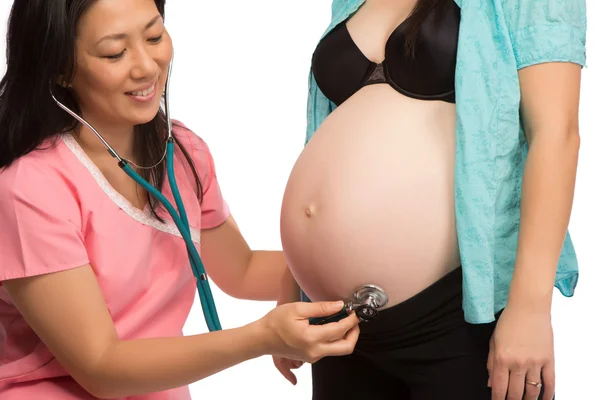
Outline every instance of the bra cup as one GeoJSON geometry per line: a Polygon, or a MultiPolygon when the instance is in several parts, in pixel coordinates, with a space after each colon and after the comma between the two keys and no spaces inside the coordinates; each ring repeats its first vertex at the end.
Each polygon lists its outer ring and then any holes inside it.
{"type": "Polygon", "coordinates": [[[320,89],[334,104],[339,105],[359,90],[373,64],[359,50],[349,34],[343,22],[335,28],[328,36],[323,39],[314,52],[312,60],[312,72],[320,89]]]}
{"type": "MultiPolygon", "coordinates": [[[[414,57],[405,51],[406,23],[402,23],[391,35],[386,44],[383,66],[387,83],[404,95],[418,99],[454,102],[454,81],[460,19],[460,8],[453,3],[454,7],[449,8],[437,26],[434,14],[428,17],[420,28],[419,35],[414,51],[414,57]]],[[[326,97],[338,106],[360,89],[367,81],[377,65],[366,58],[350,36],[344,20],[322,39],[315,50],[312,60],[312,71],[318,86],[326,97]]]]}
{"type": "Polygon", "coordinates": [[[406,26],[402,25],[391,35],[386,45],[386,71],[393,86],[402,92],[411,94],[418,98],[443,98],[454,91],[454,80],[457,56],[458,32],[460,16],[458,6],[446,13],[439,26],[435,26],[435,18],[431,17],[425,20],[419,32],[419,36],[414,49],[414,55],[407,54],[405,44],[406,35],[405,31],[406,26]]]}

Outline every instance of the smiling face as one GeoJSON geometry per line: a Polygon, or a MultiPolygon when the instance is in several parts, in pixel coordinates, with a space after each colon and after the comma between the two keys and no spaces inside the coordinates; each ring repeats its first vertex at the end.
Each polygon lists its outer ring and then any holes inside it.
{"type": "Polygon", "coordinates": [[[75,45],[76,61],[76,69],[71,85],[84,117],[100,125],[129,126],[146,123],[152,120],[158,112],[172,56],[172,46],[171,39],[153,0],[96,0],[79,20],[75,45]]]}

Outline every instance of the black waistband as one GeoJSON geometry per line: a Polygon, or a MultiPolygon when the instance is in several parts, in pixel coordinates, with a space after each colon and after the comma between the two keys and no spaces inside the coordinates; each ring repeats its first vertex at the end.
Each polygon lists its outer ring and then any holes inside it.
{"type": "Polygon", "coordinates": [[[462,268],[459,267],[414,296],[399,304],[379,312],[379,316],[374,320],[360,325],[360,334],[358,348],[365,349],[371,347],[385,347],[393,343],[401,343],[405,345],[413,345],[419,342],[430,340],[435,337],[446,333],[465,323],[462,307],[462,268]]]}

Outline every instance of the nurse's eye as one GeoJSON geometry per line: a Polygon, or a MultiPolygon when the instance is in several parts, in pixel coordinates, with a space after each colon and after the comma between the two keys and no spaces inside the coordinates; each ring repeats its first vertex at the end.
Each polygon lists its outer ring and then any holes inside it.
{"type": "Polygon", "coordinates": [[[158,36],[153,38],[148,39],[149,42],[153,43],[157,43],[161,41],[163,37],[163,34],[162,34],[158,36]]]}
{"type": "Polygon", "coordinates": [[[114,60],[118,60],[119,59],[124,55],[125,51],[124,49],[121,53],[113,55],[105,56],[103,58],[114,60]]]}

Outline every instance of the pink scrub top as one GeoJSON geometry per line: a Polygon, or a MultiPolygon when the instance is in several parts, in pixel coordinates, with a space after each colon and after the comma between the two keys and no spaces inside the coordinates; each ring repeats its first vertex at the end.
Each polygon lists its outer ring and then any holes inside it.
{"type": "MultiPolygon", "coordinates": [[[[180,336],[197,292],[184,241],[168,213],[161,206],[158,213],[166,222],[162,223],[152,217],[149,211],[137,209],[109,184],[71,135],[61,135],[55,147],[31,152],[0,173],[0,281],[55,272],[90,264],[94,271],[120,338],[128,340],[140,338],[180,336]]],[[[0,285],[0,396],[1,400],[52,399],[94,399],[73,380],[29,326],[12,303],[4,288],[0,285]]],[[[206,143],[182,125],[174,122],[174,133],[193,159],[202,184],[203,202],[199,203],[193,174],[180,151],[175,145],[175,172],[178,185],[188,216],[193,240],[199,249],[200,229],[214,228],[226,221],[230,211],[223,198],[217,181],[213,159],[206,143]]],[[[187,387],[128,399],[151,400],[187,400],[191,398],[187,387]]],[[[166,178],[163,194],[175,205],[166,178]]]]}

